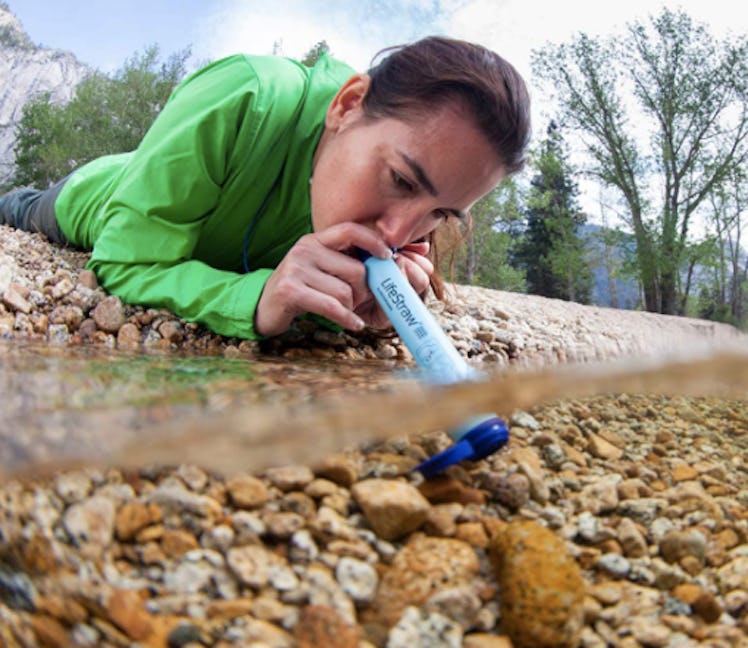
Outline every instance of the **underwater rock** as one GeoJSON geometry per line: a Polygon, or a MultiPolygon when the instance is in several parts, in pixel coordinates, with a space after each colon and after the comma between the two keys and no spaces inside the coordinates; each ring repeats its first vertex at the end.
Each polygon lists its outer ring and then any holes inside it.
{"type": "Polygon", "coordinates": [[[415,530],[425,522],[430,508],[428,500],[415,488],[409,484],[400,481],[380,479],[369,479],[357,483],[350,491],[377,535],[386,540],[393,540],[415,530]]]}
{"type": "Polygon", "coordinates": [[[583,605],[585,586],[580,570],[563,543],[553,532],[534,521],[516,521],[499,528],[490,543],[489,553],[500,588],[502,627],[511,638],[515,648],[533,648],[575,646],[583,625],[583,605]]]}
{"type": "Polygon", "coordinates": [[[429,537],[419,533],[413,535],[408,542],[396,555],[391,565],[382,576],[378,590],[372,606],[364,615],[389,627],[398,621],[406,608],[410,606],[421,606],[436,593],[450,589],[463,587],[472,583],[479,570],[479,561],[476,552],[469,544],[457,539],[429,537]]]}

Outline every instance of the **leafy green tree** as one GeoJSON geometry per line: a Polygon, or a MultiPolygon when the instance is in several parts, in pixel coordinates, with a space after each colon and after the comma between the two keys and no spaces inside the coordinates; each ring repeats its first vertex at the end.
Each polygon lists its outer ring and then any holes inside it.
{"type": "Polygon", "coordinates": [[[454,264],[454,280],[460,283],[510,291],[525,291],[524,272],[511,266],[511,255],[514,242],[512,231],[521,220],[521,197],[519,188],[514,180],[508,179],[475,204],[471,210],[471,226],[465,237],[464,243],[457,252],[454,264]]]}
{"type": "Polygon", "coordinates": [[[536,172],[532,179],[526,207],[526,228],[522,242],[517,247],[515,259],[526,272],[528,290],[534,294],[584,303],[589,303],[592,283],[592,277],[583,240],[580,236],[580,228],[586,221],[586,217],[580,209],[577,202],[578,189],[572,178],[573,171],[568,161],[563,141],[556,125],[553,121],[549,126],[546,139],[542,143],[533,163],[536,172]]]}
{"type": "Polygon", "coordinates": [[[141,55],[132,56],[112,77],[95,72],[80,83],[72,100],[65,105],[52,104],[47,93],[30,100],[24,107],[17,134],[15,185],[49,186],[83,164],[103,155],[134,150],[166,102],[175,86],[185,74],[185,63],[190,54],[188,50],[174,54],[164,63],[159,62],[158,47],[152,46],[141,55]]]}
{"type": "Polygon", "coordinates": [[[578,133],[589,157],[589,173],[605,186],[616,188],[626,203],[628,223],[636,237],[638,270],[647,311],[675,314],[678,308],[679,273],[686,253],[692,217],[710,194],[725,181],[730,169],[744,164],[748,159],[748,38],[741,36],[717,42],[702,25],[694,24],[685,12],[665,9],[646,23],[634,22],[622,37],[596,40],[582,33],[570,42],[533,53],[534,73],[546,82],[559,101],[564,126],[578,133]]]}

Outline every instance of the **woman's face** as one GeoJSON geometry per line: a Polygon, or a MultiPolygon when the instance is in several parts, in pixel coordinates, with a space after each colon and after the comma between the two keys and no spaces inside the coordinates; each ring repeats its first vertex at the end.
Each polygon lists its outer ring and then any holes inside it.
{"type": "Polygon", "coordinates": [[[478,199],[490,191],[505,175],[494,150],[459,106],[449,104],[414,119],[366,118],[361,103],[370,79],[364,75],[354,77],[341,89],[328,110],[325,131],[315,154],[311,190],[312,223],[315,233],[342,222],[356,222],[376,229],[390,247],[400,248],[429,234],[447,217],[463,215],[478,199]]]}

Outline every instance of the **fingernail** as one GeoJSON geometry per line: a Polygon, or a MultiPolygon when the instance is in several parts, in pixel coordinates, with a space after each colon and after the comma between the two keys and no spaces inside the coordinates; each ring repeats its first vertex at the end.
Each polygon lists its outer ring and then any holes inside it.
{"type": "Polygon", "coordinates": [[[365,323],[361,318],[357,317],[356,318],[354,322],[354,330],[361,331],[365,327],[365,323]]]}

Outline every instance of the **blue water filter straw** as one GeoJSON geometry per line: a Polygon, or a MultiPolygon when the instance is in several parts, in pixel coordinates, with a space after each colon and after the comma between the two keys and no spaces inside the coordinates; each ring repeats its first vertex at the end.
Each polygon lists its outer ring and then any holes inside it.
{"type": "MultiPolygon", "coordinates": [[[[393,259],[380,259],[361,251],[360,256],[366,268],[367,282],[371,291],[388,317],[400,338],[410,351],[429,382],[441,385],[480,379],[482,374],[471,367],[455,347],[403,274],[393,259]]],[[[467,420],[459,427],[448,432],[455,444],[415,467],[427,478],[437,475],[449,466],[464,460],[478,461],[495,452],[507,443],[509,435],[506,424],[494,414],[483,414],[467,420]]]]}

